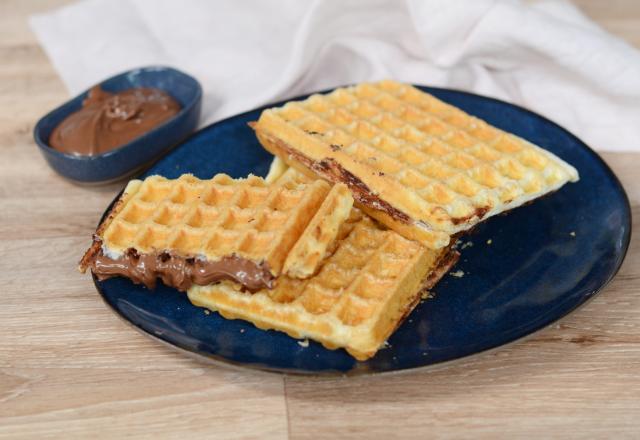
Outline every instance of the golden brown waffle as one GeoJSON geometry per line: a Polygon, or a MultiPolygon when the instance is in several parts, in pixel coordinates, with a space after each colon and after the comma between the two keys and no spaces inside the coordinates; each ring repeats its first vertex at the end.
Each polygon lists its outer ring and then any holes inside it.
{"type": "MultiPolygon", "coordinates": [[[[143,181],[134,180],[129,183],[116,207],[97,232],[102,252],[116,258],[129,249],[135,249],[139,255],[168,250],[179,255],[214,261],[233,255],[261,264],[265,263],[274,276],[281,274],[285,261],[296,270],[296,275],[313,273],[320,259],[304,254],[303,250],[318,251],[327,248],[336,237],[321,227],[320,234],[315,231],[319,225],[336,229],[348,217],[353,201],[346,187],[337,187],[318,180],[302,184],[284,181],[270,186],[261,178],[252,175],[245,179],[234,179],[221,173],[209,180],[201,180],[188,174],[174,180],[152,175],[143,181]],[[314,231],[307,231],[308,226],[313,226],[314,231]],[[289,253],[296,249],[295,257],[289,253]]],[[[91,249],[81,263],[81,270],[86,269],[91,260],[91,249]]]]}
{"type": "Polygon", "coordinates": [[[250,294],[239,291],[237,285],[228,281],[204,287],[194,286],[186,292],[193,304],[219,312],[224,318],[248,320],[261,329],[277,329],[297,338],[311,338],[331,349],[343,347],[357,359],[364,360],[374,355],[384,342],[410,312],[418,301],[426,279],[433,286],[456,259],[444,257],[451,255],[448,250],[431,250],[379,226],[368,217],[356,215],[352,218],[351,231],[337,245],[335,252],[324,261],[320,271],[306,281],[282,276],[274,290],[266,289],[250,294]]]}
{"type": "MultiPolygon", "coordinates": [[[[289,169],[290,169],[288,165],[277,156],[272,159],[267,176],[265,178],[265,183],[271,184],[275,182],[289,169]]],[[[315,180],[314,178],[309,180],[315,180]]]]}
{"type": "Polygon", "coordinates": [[[292,166],[318,175],[332,182],[343,182],[349,186],[359,207],[395,231],[437,249],[447,245],[453,234],[470,228],[483,219],[508,210],[557,189],[567,182],[578,180],[578,173],[574,168],[549,152],[523,139],[494,127],[411,86],[392,81],[384,81],[337,89],[327,95],[314,95],[303,101],[289,102],[282,107],[265,110],[254,127],[262,146],[292,166]]]}
{"type": "Polygon", "coordinates": [[[279,157],[275,156],[272,161],[269,172],[265,179],[266,182],[274,183],[277,182],[281,184],[307,184],[319,179],[319,177],[310,171],[304,172],[305,170],[301,171],[288,165],[283,161],[279,157]]]}
{"type": "MultiPolygon", "coordinates": [[[[324,208],[334,215],[317,215],[307,229],[306,234],[316,233],[321,235],[330,234],[329,238],[317,241],[312,238],[300,240],[285,263],[285,272],[290,276],[298,278],[306,278],[311,275],[308,269],[301,268],[296,262],[303,262],[307,259],[312,259],[317,261],[306,264],[307,267],[318,267],[320,260],[325,257],[327,253],[332,253],[336,243],[335,238],[343,237],[349,232],[348,228],[361,218],[362,214],[357,208],[353,208],[353,199],[346,196],[348,189],[345,185],[335,185],[331,191],[336,193],[335,204],[342,204],[342,208],[334,207],[330,202],[331,196],[327,197],[324,208]],[[340,218],[339,222],[333,220],[338,214],[340,218]]],[[[276,156],[271,163],[268,175],[264,178],[266,182],[282,184],[307,184],[319,179],[314,175],[306,175],[289,166],[276,156]]]]}
{"type": "MultiPolygon", "coordinates": [[[[290,185],[301,184],[307,184],[319,179],[312,172],[310,175],[302,173],[296,169],[289,166],[276,156],[273,160],[268,175],[264,178],[267,182],[290,185]]],[[[362,220],[363,214],[358,208],[352,207],[351,211],[346,219],[339,228],[336,238],[327,249],[328,254],[333,253],[340,240],[349,234],[355,224],[362,220]]]]}
{"type": "Polygon", "coordinates": [[[344,184],[334,185],[323,203],[289,253],[284,264],[283,273],[292,277],[304,279],[312,275],[325,257],[329,248],[336,238],[341,226],[349,216],[353,206],[353,199],[349,190],[344,184]]]}

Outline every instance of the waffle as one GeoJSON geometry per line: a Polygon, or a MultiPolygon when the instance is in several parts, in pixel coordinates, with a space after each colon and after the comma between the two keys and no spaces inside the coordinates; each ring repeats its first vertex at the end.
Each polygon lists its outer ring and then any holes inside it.
{"type": "Polygon", "coordinates": [[[274,183],[277,182],[281,184],[306,184],[320,179],[317,175],[307,170],[300,170],[294,167],[291,167],[277,156],[275,156],[272,161],[268,174],[265,178],[265,181],[274,183]]]}
{"type": "Polygon", "coordinates": [[[338,233],[332,233],[348,216],[353,200],[346,186],[331,185],[319,180],[303,183],[285,180],[269,186],[262,178],[253,176],[243,179],[234,179],[221,173],[209,180],[201,180],[188,173],[175,180],[153,175],[143,181],[133,180],[127,186],[120,200],[97,232],[96,242],[81,261],[80,268],[83,272],[90,266],[98,253],[102,252],[112,258],[120,258],[133,248],[138,255],[169,251],[182,257],[208,261],[219,261],[230,256],[238,257],[267,268],[273,277],[280,275],[286,263],[297,275],[313,273],[322,258],[304,253],[323,252],[335,238],[338,233]]]}
{"type": "Polygon", "coordinates": [[[353,199],[349,190],[344,184],[333,186],[330,192],[321,206],[289,253],[285,261],[283,272],[292,277],[304,279],[311,276],[324,258],[328,250],[337,237],[340,227],[349,216],[353,206],[353,199]]]}
{"type": "MultiPolygon", "coordinates": [[[[276,156],[273,159],[270,165],[268,173],[265,179],[265,183],[271,184],[275,182],[283,176],[288,169],[290,169],[286,163],[276,156]]],[[[305,181],[300,183],[306,183],[305,181]]],[[[309,180],[314,180],[313,178],[309,180]]]]}
{"type": "Polygon", "coordinates": [[[253,126],[262,145],[290,165],[333,182],[344,182],[352,190],[357,206],[395,231],[435,249],[447,246],[452,235],[469,229],[482,220],[520,205],[557,189],[567,182],[578,180],[578,173],[574,168],[549,152],[517,136],[507,133],[440,100],[411,86],[392,81],[384,81],[337,89],[327,95],[314,95],[303,101],[289,102],[282,107],[265,110],[253,126]]]}
{"type": "Polygon", "coordinates": [[[431,250],[394,232],[379,226],[367,216],[362,216],[354,209],[354,215],[342,227],[350,231],[338,242],[335,252],[325,259],[319,272],[311,278],[303,280],[283,276],[273,290],[265,289],[250,295],[239,291],[237,285],[228,281],[208,286],[193,286],[186,293],[194,305],[217,311],[226,319],[243,319],[251,322],[259,328],[280,330],[295,338],[312,338],[330,349],[344,348],[359,361],[371,358],[419,300],[423,288],[433,286],[455,261],[448,249],[431,250]]]}

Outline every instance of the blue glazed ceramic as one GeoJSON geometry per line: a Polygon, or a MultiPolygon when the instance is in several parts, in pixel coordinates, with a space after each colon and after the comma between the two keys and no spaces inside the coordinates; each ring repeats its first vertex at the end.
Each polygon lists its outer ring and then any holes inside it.
{"type": "Polygon", "coordinates": [[[86,91],[54,110],[39,120],[34,129],[34,138],[43,155],[51,167],[60,174],[75,181],[85,183],[106,183],[132,174],[147,165],[186,138],[197,126],[201,110],[202,88],[196,79],[180,71],[167,67],[147,67],[124,72],[100,83],[103,89],[110,92],[115,92],[138,87],[151,87],[163,90],[179,102],[182,108],[180,112],[172,118],[154,129],[118,148],[96,156],[78,156],[57,151],[48,145],[49,138],[54,128],[70,114],[80,109],[88,91],[86,91]]]}
{"type": "MultiPolygon", "coordinates": [[[[145,333],[174,346],[205,358],[254,368],[297,373],[327,374],[331,373],[354,374],[410,369],[449,361],[497,347],[535,332],[564,316],[598,293],[615,275],[624,258],[630,238],[630,207],[625,193],[616,177],[599,156],[573,135],[554,123],[525,109],[500,101],[458,91],[420,87],[445,101],[546,148],[574,165],[580,172],[581,180],[535,202],[484,222],[463,240],[462,256],[455,269],[462,277],[446,276],[434,289],[435,297],[421,303],[389,340],[389,345],[367,362],[357,362],[343,350],[331,351],[312,341],[306,348],[283,333],[259,330],[245,321],[224,319],[216,313],[205,314],[204,310],[191,305],[185,294],[161,285],[152,292],[121,277],[95,283],[99,292],[116,313],[145,333]]],[[[258,119],[261,108],[225,120],[201,130],[149,169],[145,175],[158,174],[174,178],[187,171],[205,179],[221,171],[238,178],[251,173],[265,175],[272,157],[259,144],[246,122],[258,119]]]]}

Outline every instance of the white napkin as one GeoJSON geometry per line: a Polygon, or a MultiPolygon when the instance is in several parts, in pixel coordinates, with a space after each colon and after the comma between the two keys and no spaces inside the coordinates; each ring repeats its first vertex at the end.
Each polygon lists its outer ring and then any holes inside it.
{"type": "Polygon", "coordinates": [[[344,0],[340,1],[258,0],[224,0],[213,2],[202,0],[87,0],[31,18],[30,24],[72,94],[76,94],[107,77],[130,68],[155,64],[174,66],[195,76],[205,88],[203,124],[282,98],[353,82],[390,78],[415,83],[467,90],[521,104],[563,125],[598,150],[640,150],[640,52],[599,28],[569,3],[553,0],[532,3],[515,0],[344,0]]]}

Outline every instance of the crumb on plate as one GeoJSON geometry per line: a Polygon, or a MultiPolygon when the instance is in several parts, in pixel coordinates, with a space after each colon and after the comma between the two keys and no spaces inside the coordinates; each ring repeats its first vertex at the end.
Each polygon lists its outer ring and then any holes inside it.
{"type": "Polygon", "coordinates": [[[435,292],[431,291],[423,291],[421,294],[421,299],[424,300],[431,299],[435,297],[435,292]]]}

